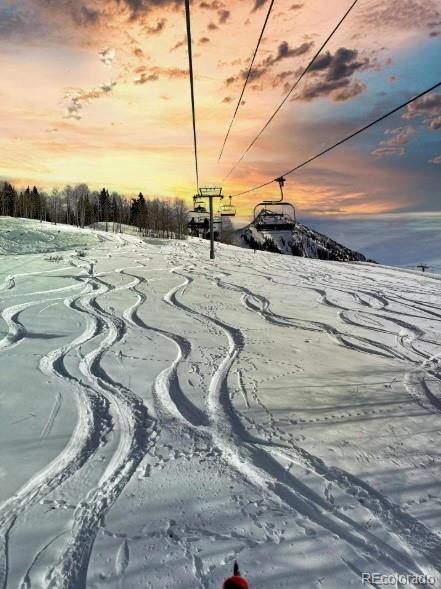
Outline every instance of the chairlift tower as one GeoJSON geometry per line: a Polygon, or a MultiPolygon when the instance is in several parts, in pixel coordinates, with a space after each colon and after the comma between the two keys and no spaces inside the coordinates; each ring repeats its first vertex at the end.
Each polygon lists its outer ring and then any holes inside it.
{"type": "Polygon", "coordinates": [[[214,244],[214,224],[213,213],[214,209],[213,204],[213,199],[217,198],[221,200],[223,199],[222,192],[222,187],[199,187],[199,195],[201,199],[208,199],[209,203],[209,212],[210,234],[210,259],[215,259],[214,244]]]}
{"type": "Polygon", "coordinates": [[[429,270],[429,266],[426,264],[422,263],[419,265],[417,265],[417,268],[421,269],[422,272],[425,272],[428,268],[429,270]]]}

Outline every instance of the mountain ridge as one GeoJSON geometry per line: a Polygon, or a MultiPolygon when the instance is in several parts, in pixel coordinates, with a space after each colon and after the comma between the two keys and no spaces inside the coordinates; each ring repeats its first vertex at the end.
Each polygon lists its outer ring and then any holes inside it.
{"type": "MultiPolygon", "coordinates": [[[[232,237],[232,243],[240,247],[270,251],[276,253],[301,257],[335,261],[347,261],[374,262],[362,254],[343,245],[329,237],[296,221],[293,228],[278,230],[273,228],[269,230],[258,229],[254,220],[244,227],[233,232],[232,237]]],[[[259,223],[259,216],[256,220],[259,223]]]]}

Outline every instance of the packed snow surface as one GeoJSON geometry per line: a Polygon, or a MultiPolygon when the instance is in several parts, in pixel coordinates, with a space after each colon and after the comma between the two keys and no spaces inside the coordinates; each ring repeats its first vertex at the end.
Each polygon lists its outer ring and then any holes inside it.
{"type": "Polygon", "coordinates": [[[16,235],[0,259],[0,449],[0,588],[5,589],[148,589],[220,589],[236,558],[253,589],[338,589],[362,586],[361,572],[429,576],[441,588],[441,371],[441,282],[437,278],[374,265],[325,262],[216,245],[216,261],[208,260],[208,243],[194,238],[187,241],[143,240],[139,237],[2,219],[0,229],[4,245],[6,229],[16,235]],[[53,236],[55,255],[47,253],[46,236],[53,236]]]}

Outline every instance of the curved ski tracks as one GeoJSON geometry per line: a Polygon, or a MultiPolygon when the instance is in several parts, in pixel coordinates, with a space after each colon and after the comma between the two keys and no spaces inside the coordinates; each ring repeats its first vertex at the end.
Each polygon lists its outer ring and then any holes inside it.
{"type": "MultiPolygon", "coordinates": [[[[126,332],[125,322],[102,308],[93,298],[83,303],[83,311],[103,324],[107,333],[99,346],[84,356],[79,364],[81,372],[110,404],[119,423],[120,438],[118,446],[97,486],[89,492],[85,500],[78,505],[74,513],[74,521],[70,537],[64,547],[55,566],[48,573],[45,586],[49,589],[80,589],[86,586],[87,570],[91,552],[98,530],[105,515],[121,494],[147,452],[151,450],[155,442],[156,434],[156,421],[150,414],[142,399],[122,384],[114,381],[104,369],[101,363],[103,357],[114,345],[122,340],[126,332]]],[[[120,288],[133,289],[137,281],[132,282],[120,288]]],[[[96,277],[96,281],[106,288],[106,284],[96,277]]]]}
{"type": "MultiPolygon", "coordinates": [[[[60,454],[40,472],[32,478],[12,497],[0,506],[0,529],[6,539],[6,530],[10,530],[18,515],[39,501],[78,471],[104,441],[105,436],[111,427],[111,420],[108,410],[108,403],[92,389],[69,374],[64,364],[64,358],[71,352],[92,339],[98,334],[99,326],[95,323],[89,321],[83,333],[70,343],[49,353],[40,359],[40,370],[48,376],[55,377],[63,382],[67,381],[71,383],[77,406],[77,421],[73,432],[66,446],[60,454]]],[[[75,310],[76,298],[98,296],[87,281],[81,295],[64,300],[64,305],[75,310]]]]}
{"type": "MultiPolygon", "coordinates": [[[[205,412],[198,408],[184,393],[179,382],[178,367],[191,353],[191,342],[184,337],[146,324],[137,313],[147,297],[138,287],[149,280],[126,271],[129,267],[116,270],[133,278],[130,283],[114,288],[95,275],[91,264],[85,288],[80,295],[65,300],[65,305],[88,316],[85,332],[69,344],[46,355],[40,362],[40,368],[46,375],[70,381],[75,392],[78,408],[77,426],[67,447],[50,465],[30,481],[10,500],[0,507],[0,522],[4,535],[2,541],[6,561],[4,587],[7,576],[7,538],[17,515],[77,471],[105,440],[111,425],[110,409],[118,422],[121,433],[118,447],[99,483],[76,508],[72,530],[56,564],[48,573],[44,584],[47,589],[85,589],[89,557],[102,519],[118,498],[143,458],[153,448],[159,425],[149,412],[145,404],[133,391],[112,379],[102,366],[102,358],[113,346],[124,338],[128,326],[152,331],[174,344],[177,354],[172,363],[158,374],[154,386],[154,393],[163,415],[171,417],[197,436],[202,436],[219,449],[222,459],[242,478],[268,495],[275,496],[286,505],[362,552],[369,558],[408,573],[441,570],[441,538],[361,480],[342,470],[328,466],[320,459],[292,443],[275,443],[250,436],[231,400],[228,379],[232,367],[246,344],[241,330],[226,324],[215,317],[199,313],[183,303],[181,298],[192,280],[172,269],[172,273],[182,276],[184,281],[171,289],[163,298],[165,302],[198,321],[223,331],[227,344],[226,351],[210,381],[205,412]],[[272,454],[295,460],[358,499],[403,543],[416,549],[422,556],[421,560],[413,558],[404,550],[397,550],[375,536],[284,469],[272,454]],[[101,306],[96,298],[109,292],[123,289],[136,293],[136,302],[124,310],[121,319],[101,306]],[[68,372],[64,363],[65,356],[99,334],[105,335],[98,346],[81,359],[80,370],[84,378],[78,379],[68,372]]],[[[434,358],[416,349],[413,345],[425,332],[408,323],[389,316],[388,298],[363,291],[356,303],[369,310],[369,315],[381,324],[368,329],[392,333],[384,325],[385,320],[401,327],[397,341],[400,351],[365,337],[346,334],[325,323],[295,319],[272,313],[268,299],[241,287],[224,283],[217,277],[218,287],[238,291],[244,306],[270,323],[327,333],[340,344],[355,350],[412,363],[417,367],[406,375],[408,387],[422,388],[418,375],[423,368],[438,378],[438,372],[427,367],[434,358]],[[414,354],[422,360],[422,365],[415,359],[414,354]]],[[[2,349],[8,349],[21,341],[27,333],[18,316],[27,306],[18,305],[7,310],[5,317],[9,331],[2,349]]],[[[319,293],[322,303],[337,309],[341,320],[365,328],[366,324],[360,324],[361,314],[330,301],[324,289],[310,286],[319,293]]],[[[430,398],[430,390],[424,394],[433,409],[439,410],[437,397],[430,398]]],[[[41,304],[43,300],[24,305],[41,304]]]]}
{"type": "MultiPolygon", "coordinates": [[[[244,345],[243,335],[240,331],[212,317],[197,313],[178,300],[176,295],[180,287],[176,287],[164,297],[168,302],[189,313],[213,323],[223,330],[229,345],[227,353],[213,376],[210,384],[207,405],[210,422],[210,432],[214,443],[220,450],[225,461],[252,484],[277,495],[284,503],[367,554],[372,558],[379,558],[386,564],[396,567],[398,562],[410,571],[421,571],[420,566],[427,569],[426,557],[434,568],[441,568],[440,548],[441,539],[411,517],[403,513],[403,521],[393,515],[397,508],[378,494],[373,494],[378,506],[379,497],[382,510],[376,509],[376,515],[380,512],[389,516],[388,527],[404,541],[421,551],[423,564],[418,563],[407,554],[399,552],[372,535],[359,524],[340,512],[336,511],[334,506],[307,488],[260,447],[261,441],[252,438],[246,431],[231,402],[227,382],[228,375],[234,361],[244,345]],[[413,527],[412,531],[421,533],[419,539],[415,542],[405,526],[410,523],[413,527]],[[376,544],[377,548],[371,549],[376,544]]],[[[328,475],[330,480],[340,483],[351,478],[349,474],[336,471],[332,477],[328,475]]],[[[355,494],[362,486],[354,476],[345,487],[355,494]]],[[[368,493],[368,486],[364,484],[363,491],[364,496],[368,493]]]]}

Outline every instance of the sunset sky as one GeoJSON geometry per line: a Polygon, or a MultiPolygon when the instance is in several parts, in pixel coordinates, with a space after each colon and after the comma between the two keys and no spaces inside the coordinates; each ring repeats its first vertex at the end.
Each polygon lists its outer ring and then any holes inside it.
{"type": "MultiPolygon", "coordinates": [[[[142,191],[147,195],[191,197],[195,189],[188,68],[183,1],[173,0],[0,0],[0,63],[3,78],[0,88],[0,177],[20,185],[35,184],[44,188],[86,182],[92,189],[104,186],[130,195],[142,191]]],[[[441,80],[441,0],[360,0],[328,46],[313,71],[305,77],[293,99],[287,102],[269,129],[223,185],[225,194],[237,192],[276,176],[413,95],[441,80]]],[[[349,6],[351,0],[276,0],[252,76],[221,162],[216,161],[270,0],[200,0],[192,2],[193,48],[201,184],[220,184],[286,91],[349,6]]],[[[419,211],[435,215],[441,211],[441,92],[436,92],[290,177],[285,192],[304,216],[346,216],[419,211]]],[[[245,216],[259,199],[278,193],[275,187],[236,199],[241,214],[245,216]]]]}

